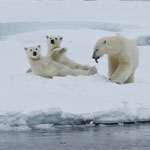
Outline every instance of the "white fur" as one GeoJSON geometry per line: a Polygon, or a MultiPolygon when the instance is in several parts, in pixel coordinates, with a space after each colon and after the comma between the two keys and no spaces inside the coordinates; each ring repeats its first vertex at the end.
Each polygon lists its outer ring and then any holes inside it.
{"type": "Polygon", "coordinates": [[[138,66],[139,60],[139,56],[138,49],[135,43],[133,42],[132,41],[120,36],[114,36],[112,37],[105,37],[97,41],[97,42],[94,49],[93,57],[94,59],[98,59],[104,55],[105,54],[109,55],[108,56],[108,63],[109,73],[109,77],[112,82],[115,82],[120,84],[125,83],[129,83],[134,82],[134,75],[135,71],[138,66]]]}
{"type": "MultiPolygon", "coordinates": [[[[65,54],[65,53],[59,57],[53,57],[54,60],[61,64],[63,64],[71,68],[72,69],[78,69],[89,70],[90,68],[90,66],[86,65],[82,65],[73,61],[74,60],[69,59],[65,54]]],[[[48,56],[54,55],[53,54],[53,53],[56,48],[60,48],[61,43],[63,39],[62,37],[58,36],[46,36],[47,43],[48,47],[48,56]],[[51,43],[51,40],[55,41],[53,42],[55,43],[51,43]]]]}
{"type": "MultiPolygon", "coordinates": [[[[53,60],[51,56],[41,56],[40,51],[40,46],[32,46],[28,48],[25,48],[26,52],[30,65],[31,69],[35,75],[44,76],[42,77],[52,78],[54,76],[62,76],[73,75],[71,76],[86,75],[84,76],[92,75],[96,73],[96,68],[94,67],[89,70],[72,69],[67,66],[61,64],[53,60]],[[36,55],[33,54],[36,53],[36,55]]],[[[63,48],[59,48],[59,50],[57,49],[58,50],[60,55],[64,52],[65,49],[63,48]]]]}

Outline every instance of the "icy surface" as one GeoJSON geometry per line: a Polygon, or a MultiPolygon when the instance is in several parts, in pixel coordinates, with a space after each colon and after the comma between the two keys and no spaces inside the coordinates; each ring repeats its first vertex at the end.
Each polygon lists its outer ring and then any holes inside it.
{"type": "Polygon", "coordinates": [[[103,0],[87,2],[83,1],[71,2],[66,0],[62,1],[51,1],[47,0],[39,1],[33,0],[29,1],[21,0],[6,1],[0,0],[0,48],[1,52],[0,57],[0,66],[1,70],[0,77],[0,130],[10,131],[11,130],[19,131],[40,130],[53,130],[55,125],[63,125],[86,124],[91,125],[101,123],[112,123],[146,121],[150,121],[150,73],[149,69],[150,43],[150,33],[149,29],[150,25],[150,15],[149,11],[150,3],[138,2],[105,1],[103,0]],[[68,48],[67,55],[74,60],[83,64],[96,65],[98,72],[99,74],[87,77],[82,76],[76,77],[69,76],[65,77],[56,77],[52,79],[48,79],[25,73],[29,66],[24,50],[25,46],[41,44],[42,48],[42,54],[45,55],[47,51],[46,39],[46,35],[59,35],[64,36],[63,46],[68,48]],[[140,54],[140,63],[135,75],[135,83],[122,85],[118,85],[107,80],[107,57],[105,56],[96,64],[92,58],[93,47],[97,39],[106,36],[111,36],[117,34],[122,35],[137,42],[140,54]],[[77,14],[74,7],[78,7],[78,12],[77,14]],[[20,9],[20,13],[15,12],[20,9]],[[34,4],[34,13],[32,9],[34,4]]]}

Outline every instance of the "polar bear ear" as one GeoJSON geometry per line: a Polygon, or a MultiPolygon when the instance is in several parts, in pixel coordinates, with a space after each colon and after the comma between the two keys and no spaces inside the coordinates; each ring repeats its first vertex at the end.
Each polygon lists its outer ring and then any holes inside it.
{"type": "Polygon", "coordinates": [[[46,38],[48,39],[49,37],[47,34],[46,38]]]}
{"type": "Polygon", "coordinates": [[[104,40],[103,44],[106,44],[107,42],[108,41],[104,40]]]}
{"type": "Polygon", "coordinates": [[[23,49],[27,51],[27,47],[26,47],[23,49]]]}
{"type": "Polygon", "coordinates": [[[63,37],[60,37],[60,40],[63,40],[63,37]]]}
{"type": "Polygon", "coordinates": [[[38,44],[38,48],[41,48],[40,44],[39,46],[38,44]]]}

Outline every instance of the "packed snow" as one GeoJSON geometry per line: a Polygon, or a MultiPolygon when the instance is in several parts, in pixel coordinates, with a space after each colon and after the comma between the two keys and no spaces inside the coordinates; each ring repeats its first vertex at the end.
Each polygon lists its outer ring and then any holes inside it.
{"type": "Polygon", "coordinates": [[[63,0],[59,1],[41,0],[0,0],[0,47],[1,51],[0,58],[0,66],[1,70],[0,79],[0,131],[8,131],[13,130],[18,131],[41,130],[55,130],[55,125],[78,125],[87,124],[91,126],[94,124],[121,123],[127,122],[150,121],[150,73],[149,69],[150,43],[150,9],[150,2],[127,2],[115,0],[84,1],[80,0],[76,1],[63,0]],[[25,52],[23,47],[40,44],[42,48],[42,55],[46,55],[47,51],[46,35],[60,35],[64,37],[61,47],[68,47],[67,55],[74,60],[82,64],[87,64],[92,66],[96,66],[98,70],[98,74],[91,76],[83,76],[75,77],[71,76],[63,77],[56,77],[49,79],[25,73],[29,66],[25,52]],[[140,63],[135,75],[135,83],[120,85],[107,81],[108,74],[107,59],[106,55],[96,64],[92,57],[93,47],[99,37],[121,35],[135,41],[138,46],[140,54],[140,63]]]}

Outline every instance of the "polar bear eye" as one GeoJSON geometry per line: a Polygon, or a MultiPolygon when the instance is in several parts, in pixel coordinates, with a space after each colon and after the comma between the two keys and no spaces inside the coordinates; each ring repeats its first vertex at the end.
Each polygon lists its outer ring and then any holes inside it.
{"type": "Polygon", "coordinates": [[[97,51],[98,51],[98,49],[94,50],[97,51]]]}
{"type": "Polygon", "coordinates": [[[56,40],[58,39],[56,38],[55,38],[56,40]]]}
{"type": "Polygon", "coordinates": [[[37,47],[36,50],[38,50],[37,47]]]}
{"type": "Polygon", "coordinates": [[[50,39],[52,39],[51,36],[50,39]]]}
{"type": "Polygon", "coordinates": [[[32,51],[32,49],[29,50],[32,51]]]}

